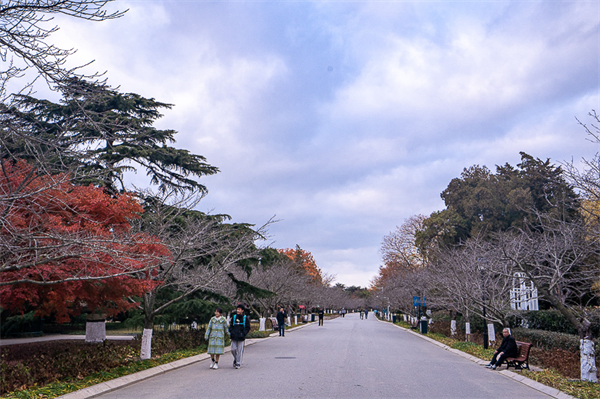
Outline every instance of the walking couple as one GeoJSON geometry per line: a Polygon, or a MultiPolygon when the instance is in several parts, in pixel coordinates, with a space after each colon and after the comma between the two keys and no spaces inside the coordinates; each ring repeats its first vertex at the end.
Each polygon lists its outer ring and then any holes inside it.
{"type": "Polygon", "coordinates": [[[233,367],[239,369],[241,366],[246,336],[250,330],[250,319],[245,314],[245,309],[244,305],[240,304],[236,307],[236,312],[233,316],[231,326],[222,314],[222,309],[218,307],[215,311],[215,316],[211,318],[205,334],[205,340],[209,340],[207,353],[211,355],[211,369],[218,369],[218,363],[221,355],[224,354],[225,342],[225,333],[231,337],[231,352],[234,358],[233,367]]]}

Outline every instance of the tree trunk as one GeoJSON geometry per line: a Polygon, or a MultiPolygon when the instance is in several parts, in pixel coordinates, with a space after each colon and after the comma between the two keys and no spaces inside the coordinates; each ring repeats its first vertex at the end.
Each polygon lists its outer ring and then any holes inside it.
{"type": "Polygon", "coordinates": [[[451,315],[451,322],[450,331],[451,337],[453,337],[455,336],[457,331],[456,318],[456,312],[454,311],[450,311],[451,315]]]}
{"type": "Polygon", "coordinates": [[[590,381],[597,382],[597,370],[595,362],[595,345],[593,341],[593,336],[591,330],[591,324],[586,318],[581,322],[571,310],[567,307],[557,298],[549,293],[547,289],[540,285],[538,290],[543,298],[548,300],[553,306],[557,308],[562,315],[570,321],[572,325],[576,327],[580,335],[580,372],[582,381],[590,381]]]}
{"type": "Polygon", "coordinates": [[[154,293],[147,293],[144,295],[144,299],[143,303],[145,316],[144,323],[144,328],[142,338],[141,352],[140,355],[141,360],[146,360],[151,358],[151,348],[153,329],[153,322],[154,314],[153,310],[154,306],[154,293]]]}
{"type": "Polygon", "coordinates": [[[581,372],[581,380],[583,381],[598,382],[597,375],[597,369],[595,361],[595,345],[590,336],[585,338],[580,340],[580,350],[581,372]]]}
{"type": "Polygon", "coordinates": [[[580,335],[580,353],[581,375],[581,380],[583,381],[598,382],[597,373],[597,369],[595,361],[595,344],[592,339],[591,324],[587,318],[585,318],[582,323],[579,331],[580,335]]]}

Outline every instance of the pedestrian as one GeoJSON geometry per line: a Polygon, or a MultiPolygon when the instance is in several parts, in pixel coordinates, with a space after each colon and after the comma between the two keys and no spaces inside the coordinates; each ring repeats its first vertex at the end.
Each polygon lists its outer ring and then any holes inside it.
{"type": "Polygon", "coordinates": [[[360,310],[360,319],[362,320],[364,316],[364,312],[361,308],[360,310]]]}
{"type": "Polygon", "coordinates": [[[319,308],[318,311],[319,326],[323,326],[324,315],[324,311],[323,308],[319,308]]]}
{"type": "Polygon", "coordinates": [[[342,317],[345,318],[345,316],[346,312],[347,312],[345,308],[342,308],[341,314],[342,312],[342,317]]]}
{"type": "Polygon", "coordinates": [[[285,334],[285,320],[287,317],[287,313],[285,312],[283,307],[282,306],[276,316],[279,332],[279,336],[284,336],[285,334]]]}
{"type": "Polygon", "coordinates": [[[227,319],[222,314],[222,309],[218,307],[215,311],[215,316],[212,317],[210,321],[205,334],[205,338],[208,342],[208,346],[207,353],[211,355],[211,361],[210,369],[218,369],[218,364],[220,355],[224,354],[225,342],[225,334],[229,335],[227,319]]]}
{"type": "Polygon", "coordinates": [[[368,309],[365,309],[365,319],[368,319],[368,313],[369,313],[368,309]]]}
{"type": "Polygon", "coordinates": [[[250,319],[245,314],[245,308],[243,304],[239,304],[236,309],[236,313],[233,315],[232,322],[229,328],[231,339],[231,352],[234,358],[233,365],[234,368],[239,369],[241,366],[243,355],[246,335],[250,332],[250,319]]]}
{"type": "Polygon", "coordinates": [[[499,348],[495,352],[489,364],[485,366],[494,370],[498,367],[500,367],[506,358],[513,357],[517,357],[518,353],[518,349],[516,344],[516,340],[510,335],[508,328],[504,328],[502,332],[504,338],[499,348]]]}

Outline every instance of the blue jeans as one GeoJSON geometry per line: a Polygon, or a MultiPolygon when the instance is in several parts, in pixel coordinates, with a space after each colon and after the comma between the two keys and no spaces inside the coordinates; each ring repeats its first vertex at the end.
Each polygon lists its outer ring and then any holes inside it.
{"type": "Polygon", "coordinates": [[[285,331],[285,322],[280,324],[279,323],[278,329],[279,327],[279,334],[280,336],[284,336],[285,332],[284,329],[285,331]]]}

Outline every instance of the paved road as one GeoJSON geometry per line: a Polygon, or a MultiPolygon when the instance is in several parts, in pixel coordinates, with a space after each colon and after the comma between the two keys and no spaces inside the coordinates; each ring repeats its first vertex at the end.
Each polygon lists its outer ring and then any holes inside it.
{"type": "Polygon", "coordinates": [[[284,338],[276,337],[265,340],[246,348],[243,367],[238,370],[232,368],[232,357],[228,353],[220,360],[220,370],[209,370],[209,360],[178,369],[100,396],[100,398],[197,398],[201,397],[220,398],[283,398],[379,398],[383,397],[438,398],[549,398],[542,393],[436,346],[388,323],[379,322],[373,317],[363,321],[353,313],[345,317],[327,321],[323,327],[312,325],[296,331],[289,331],[284,338]]]}

